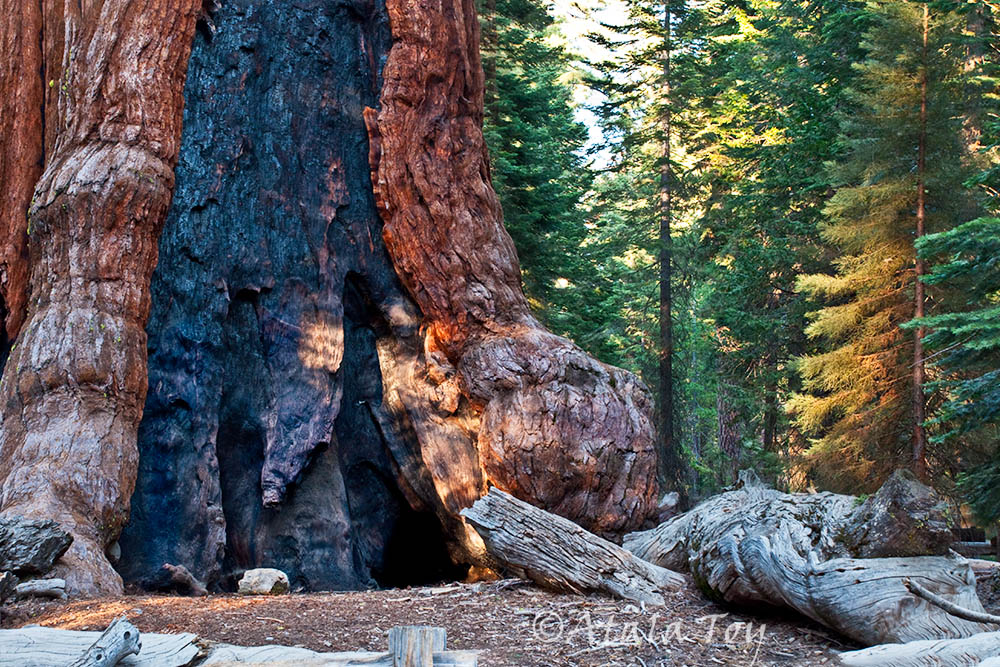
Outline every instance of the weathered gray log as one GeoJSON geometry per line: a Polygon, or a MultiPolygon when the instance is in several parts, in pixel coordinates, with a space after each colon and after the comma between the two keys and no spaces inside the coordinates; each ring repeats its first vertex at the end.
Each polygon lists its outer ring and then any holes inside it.
{"type": "Polygon", "coordinates": [[[141,648],[140,634],[137,628],[123,616],[113,622],[98,638],[91,646],[69,665],[69,667],[116,667],[125,657],[138,654],[141,648]]]}
{"type": "Polygon", "coordinates": [[[56,579],[36,579],[20,583],[15,587],[15,592],[18,597],[40,597],[56,599],[67,599],[66,582],[62,579],[54,578],[56,579]]]}
{"type": "Polygon", "coordinates": [[[19,516],[9,515],[0,517],[0,571],[10,571],[21,574],[44,575],[52,569],[55,563],[69,548],[73,541],[72,536],[53,520],[32,520],[19,516]]]}
{"type": "MultiPolygon", "coordinates": [[[[392,653],[384,652],[356,652],[320,653],[301,648],[280,646],[242,647],[226,645],[213,645],[204,661],[198,663],[199,667],[218,666],[230,666],[236,664],[264,664],[273,663],[298,667],[393,667],[392,653]]],[[[478,651],[450,651],[446,650],[433,653],[433,667],[478,667],[478,651]]]]}
{"type": "MultiPolygon", "coordinates": [[[[37,667],[65,667],[76,659],[100,637],[100,632],[71,631],[44,627],[31,627],[13,630],[0,630],[0,667],[23,667],[28,664],[37,667]]],[[[140,653],[126,658],[119,664],[130,667],[186,667],[198,656],[200,649],[195,643],[196,637],[192,634],[169,635],[147,633],[142,636],[142,647],[140,653]]]]}
{"type": "Polygon", "coordinates": [[[683,576],[635,557],[626,550],[587,531],[568,520],[541,510],[494,487],[471,507],[461,513],[484,540],[489,555],[501,565],[524,571],[527,577],[544,587],[565,591],[598,591],[620,598],[660,605],[665,603],[663,592],[680,590],[685,581],[683,576]]]}
{"type": "Polygon", "coordinates": [[[1000,632],[990,632],[959,639],[933,640],[916,641],[904,644],[890,644],[877,646],[863,650],[841,653],[838,657],[840,664],[851,667],[963,667],[980,665],[992,658],[1000,657],[1000,632]]]}
{"type": "Polygon", "coordinates": [[[966,637],[993,629],[988,626],[960,619],[909,593],[903,582],[907,577],[954,604],[976,612],[984,612],[975,590],[975,578],[967,561],[957,556],[920,556],[927,553],[947,554],[952,540],[943,503],[908,473],[897,473],[874,495],[863,503],[850,496],[831,494],[785,494],[766,487],[752,474],[743,474],[737,487],[650,531],[632,534],[625,537],[625,547],[640,557],[667,568],[691,571],[699,587],[711,597],[734,604],[786,606],[865,645],[908,642],[916,640],[966,637]]]}
{"type": "Polygon", "coordinates": [[[389,651],[392,656],[393,667],[434,667],[433,653],[444,650],[446,645],[446,630],[442,628],[426,626],[398,626],[390,629],[388,639],[389,651]]]}

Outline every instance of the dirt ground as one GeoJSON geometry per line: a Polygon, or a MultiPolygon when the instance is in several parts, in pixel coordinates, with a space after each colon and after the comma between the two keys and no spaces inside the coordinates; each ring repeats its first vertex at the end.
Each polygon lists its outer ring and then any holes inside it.
{"type": "MultiPolygon", "coordinates": [[[[753,616],[709,603],[693,588],[671,595],[665,608],[647,608],[602,597],[552,594],[520,581],[509,581],[361,592],[252,597],[221,595],[199,598],[136,595],[115,599],[65,602],[33,601],[10,604],[0,609],[4,629],[33,623],[66,629],[101,630],[119,615],[125,615],[144,632],[193,632],[205,639],[242,645],[282,644],[322,651],[385,650],[387,632],[392,626],[414,624],[446,627],[449,649],[482,649],[480,664],[486,667],[594,666],[598,665],[694,667],[724,665],[744,667],[776,665],[805,666],[834,664],[834,653],[856,647],[825,629],[798,617],[753,609],[753,616]]],[[[980,583],[981,597],[994,614],[1000,610],[1000,594],[986,581],[980,583]]]]}

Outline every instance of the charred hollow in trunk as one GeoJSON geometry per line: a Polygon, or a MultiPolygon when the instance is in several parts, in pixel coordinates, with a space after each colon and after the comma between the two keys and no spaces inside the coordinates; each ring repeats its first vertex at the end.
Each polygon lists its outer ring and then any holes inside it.
{"type": "Polygon", "coordinates": [[[161,242],[161,260],[153,283],[154,307],[150,323],[150,394],[139,440],[141,463],[132,521],[123,539],[123,569],[128,579],[145,580],[165,562],[185,564],[197,578],[225,587],[233,573],[266,564],[289,572],[293,587],[316,589],[362,588],[381,583],[410,583],[455,574],[435,510],[401,488],[400,459],[419,455],[419,445],[405,415],[386,406],[378,348],[380,338],[417,336],[419,313],[403,291],[383,246],[369,179],[367,137],[360,109],[377,102],[380,63],[391,46],[384,6],[315,0],[286,7],[264,2],[228,2],[211,16],[215,31],[197,35],[189,69],[185,130],[174,203],[161,242]],[[401,539],[408,541],[415,561],[409,581],[392,552],[401,539]],[[413,523],[424,529],[420,541],[402,537],[413,523]]]}

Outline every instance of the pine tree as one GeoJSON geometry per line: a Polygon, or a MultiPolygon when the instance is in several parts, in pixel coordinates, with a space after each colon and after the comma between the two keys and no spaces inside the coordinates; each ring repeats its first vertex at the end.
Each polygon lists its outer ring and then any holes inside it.
{"type": "Polygon", "coordinates": [[[586,127],[574,117],[572,62],[558,40],[557,27],[547,12],[545,4],[536,0],[483,0],[480,14],[484,33],[484,68],[487,78],[485,134],[491,155],[493,182],[504,210],[505,224],[517,246],[526,293],[539,316],[549,324],[548,312],[558,312],[563,296],[561,286],[572,282],[572,267],[563,259],[572,255],[586,233],[582,225],[581,201],[590,184],[590,173],[585,162],[586,127]]]}
{"type": "Polygon", "coordinates": [[[906,334],[899,326],[924,314],[927,300],[920,278],[926,268],[915,252],[915,241],[926,233],[945,231],[970,214],[972,205],[962,186],[969,162],[962,139],[961,117],[956,105],[962,94],[961,50],[954,37],[960,34],[961,17],[954,11],[934,9],[920,2],[875,0],[867,3],[869,27],[864,40],[867,58],[857,65],[859,80],[849,95],[855,109],[841,121],[844,156],[829,168],[836,192],[826,206],[822,237],[843,253],[835,260],[836,275],[811,275],[800,280],[800,289],[827,305],[815,314],[806,332],[823,345],[824,351],[800,360],[805,390],[791,402],[799,427],[815,438],[808,454],[814,476],[827,487],[859,489],[876,487],[895,466],[910,465],[921,475],[925,470],[923,329],[906,334]]]}

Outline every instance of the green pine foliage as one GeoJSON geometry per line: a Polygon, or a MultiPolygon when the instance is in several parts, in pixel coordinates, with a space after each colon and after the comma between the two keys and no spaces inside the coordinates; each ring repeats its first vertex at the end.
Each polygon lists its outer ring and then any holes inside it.
{"type": "Polygon", "coordinates": [[[572,62],[564,47],[559,44],[557,28],[543,5],[535,0],[497,0],[494,6],[480,10],[488,45],[483,56],[493,80],[487,82],[487,108],[485,134],[491,157],[493,181],[503,208],[506,226],[518,250],[526,294],[543,320],[558,329],[567,327],[558,314],[567,308],[563,291],[571,284],[575,268],[565,261],[572,258],[584,235],[582,201],[592,178],[584,153],[588,129],[575,118],[572,62]],[[495,35],[495,45],[489,44],[491,35],[495,35]]]}
{"type": "Polygon", "coordinates": [[[914,422],[911,400],[913,393],[914,337],[899,328],[914,315],[916,211],[919,177],[918,146],[926,145],[927,231],[946,231],[971,213],[972,203],[962,186],[969,161],[962,139],[961,97],[962,91],[962,50],[954,39],[961,31],[961,17],[955,12],[934,10],[930,15],[928,47],[923,48],[924,3],[878,0],[867,3],[869,26],[863,44],[868,57],[856,66],[859,78],[848,94],[853,110],[840,121],[844,157],[828,166],[835,191],[826,206],[821,236],[838,251],[835,274],[812,274],[799,280],[799,289],[826,306],[815,313],[805,333],[822,344],[821,352],[800,359],[805,390],[790,402],[798,427],[813,438],[809,454],[813,477],[829,488],[851,490],[876,488],[894,468],[908,465],[914,422]],[[927,73],[926,124],[921,123],[922,77],[927,73]]]}

